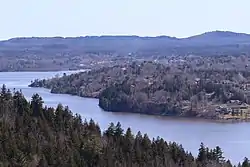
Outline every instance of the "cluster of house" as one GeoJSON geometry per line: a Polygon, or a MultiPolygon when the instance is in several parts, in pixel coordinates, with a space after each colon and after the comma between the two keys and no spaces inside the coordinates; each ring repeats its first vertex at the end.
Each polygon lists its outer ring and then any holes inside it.
{"type": "Polygon", "coordinates": [[[215,109],[216,112],[221,114],[221,116],[225,119],[250,119],[250,105],[243,103],[238,100],[232,100],[227,103],[219,106],[215,109]]]}

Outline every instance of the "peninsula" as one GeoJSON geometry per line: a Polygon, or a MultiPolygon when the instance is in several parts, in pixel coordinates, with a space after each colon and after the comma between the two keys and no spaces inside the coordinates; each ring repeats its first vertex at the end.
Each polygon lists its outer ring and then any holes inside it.
{"type": "Polygon", "coordinates": [[[170,58],[167,63],[158,63],[150,61],[139,62],[135,62],[123,65],[117,65],[110,67],[105,67],[70,75],[65,75],[60,78],[54,78],[47,80],[35,80],[28,86],[35,87],[44,87],[50,89],[52,93],[62,93],[87,97],[98,98],[100,107],[106,111],[117,112],[131,112],[145,114],[188,117],[196,117],[210,119],[233,119],[246,120],[250,118],[249,100],[250,74],[248,68],[249,58],[246,56],[223,56],[217,57],[209,56],[205,57],[193,56],[180,57],[170,58]]]}

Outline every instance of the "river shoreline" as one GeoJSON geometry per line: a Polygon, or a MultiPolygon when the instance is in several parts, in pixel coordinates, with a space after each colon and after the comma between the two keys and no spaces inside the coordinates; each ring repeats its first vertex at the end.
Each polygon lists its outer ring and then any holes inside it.
{"type": "MultiPolygon", "coordinates": [[[[250,146],[250,128],[249,130],[250,122],[240,122],[240,123],[229,121],[216,121],[197,118],[190,118],[162,116],[139,114],[128,112],[121,112],[119,113],[103,111],[98,105],[98,100],[95,98],[85,98],[77,96],[73,96],[68,94],[52,94],[49,89],[41,88],[35,88],[27,87],[31,80],[35,80],[37,78],[49,78],[59,74],[63,74],[63,72],[2,72],[0,75],[0,84],[5,84],[12,91],[14,87],[17,90],[22,90],[22,92],[27,99],[31,99],[33,94],[38,93],[42,98],[46,106],[51,107],[55,107],[60,103],[64,106],[68,106],[73,113],[81,115],[83,119],[91,120],[92,119],[100,125],[101,129],[106,129],[112,121],[115,123],[120,122],[123,126],[124,129],[130,127],[135,135],[139,130],[142,134],[147,133],[150,138],[156,138],[159,136],[165,139],[165,140],[182,144],[185,149],[196,155],[201,142],[202,142],[207,146],[212,148],[218,145],[223,149],[225,158],[230,159],[233,164],[242,161],[245,156],[250,154],[248,147],[250,146]]],[[[65,71],[67,75],[72,72],[65,71]]]]}
{"type": "MultiPolygon", "coordinates": [[[[203,122],[219,123],[226,124],[230,124],[243,123],[250,122],[250,120],[236,119],[232,119],[214,118],[206,118],[202,117],[184,116],[178,116],[166,115],[162,115],[150,113],[137,112],[119,111],[110,111],[106,110],[103,108],[98,104],[98,105],[101,110],[105,112],[116,113],[126,113],[135,114],[144,115],[160,117],[165,117],[174,120],[189,120],[203,122]]],[[[83,96],[66,93],[54,92],[53,92],[50,90],[52,89],[41,87],[48,90],[49,90],[50,93],[55,94],[67,95],[79,97],[84,98],[100,100],[99,99],[98,97],[88,96],[83,96]]],[[[29,87],[33,88],[37,88],[35,87],[29,86],[29,87]]],[[[42,88],[40,87],[38,87],[38,88],[42,88]]]]}

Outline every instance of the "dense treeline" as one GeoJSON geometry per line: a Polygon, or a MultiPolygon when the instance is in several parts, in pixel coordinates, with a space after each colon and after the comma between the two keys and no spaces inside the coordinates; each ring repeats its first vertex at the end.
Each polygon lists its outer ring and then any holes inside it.
{"type": "MultiPolygon", "coordinates": [[[[99,103],[100,107],[107,111],[126,112],[131,112],[160,115],[183,116],[192,116],[216,119],[220,116],[215,112],[215,108],[220,105],[227,103],[232,100],[237,100],[243,103],[250,103],[249,92],[247,86],[250,82],[250,74],[246,66],[245,70],[234,68],[225,69],[232,63],[230,57],[218,57],[206,62],[198,61],[195,67],[190,64],[174,65],[165,65],[152,62],[134,63],[120,66],[106,67],[82,73],[79,73],[59,78],[55,78],[48,80],[36,80],[29,86],[38,87],[45,87],[51,89],[51,93],[63,93],[76,95],[86,97],[92,97],[99,98],[99,103]],[[206,64],[212,63],[224,64],[225,68],[215,68],[211,64],[211,68],[206,68],[206,64]]],[[[237,59],[233,62],[241,61],[237,59]]]]}
{"type": "MultiPolygon", "coordinates": [[[[59,104],[56,109],[43,106],[43,100],[38,94],[34,94],[30,102],[26,100],[20,91],[14,91],[13,94],[3,85],[0,96],[0,166],[5,167],[29,167],[38,167],[56,166],[75,167],[77,166],[86,167],[148,167],[152,166],[157,167],[162,167],[166,166],[173,167],[196,167],[209,166],[232,167],[231,161],[225,161],[220,146],[213,149],[208,149],[202,143],[197,158],[183,149],[182,146],[175,143],[168,143],[160,138],[150,140],[147,135],[142,135],[139,131],[135,137],[129,127],[125,132],[121,127],[120,122],[115,125],[111,123],[108,129],[102,133],[99,127],[93,120],[83,122],[81,116],[77,115],[73,115],[69,109],[59,104]]],[[[238,166],[246,167],[250,166],[248,159],[246,157],[244,162],[238,166]]]]}

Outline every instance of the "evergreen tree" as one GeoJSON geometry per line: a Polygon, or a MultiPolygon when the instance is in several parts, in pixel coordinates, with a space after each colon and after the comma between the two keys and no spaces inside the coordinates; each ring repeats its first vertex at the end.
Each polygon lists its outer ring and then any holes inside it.
{"type": "Polygon", "coordinates": [[[120,122],[118,122],[115,128],[115,130],[114,135],[118,137],[122,135],[123,135],[123,131],[124,131],[121,127],[121,126],[120,122]]]}
{"type": "Polygon", "coordinates": [[[42,114],[43,107],[43,103],[44,103],[42,99],[38,94],[34,94],[32,97],[31,102],[31,107],[32,115],[36,117],[41,116],[42,114]]]}
{"type": "Polygon", "coordinates": [[[249,159],[245,157],[243,162],[241,166],[244,167],[250,167],[249,159]]]}
{"type": "Polygon", "coordinates": [[[199,149],[198,158],[197,156],[197,161],[202,162],[208,161],[207,160],[207,151],[203,143],[202,142],[199,149]]]}
{"type": "Polygon", "coordinates": [[[222,162],[220,161],[224,161],[223,153],[220,147],[218,146],[217,145],[214,151],[214,152],[216,156],[217,161],[222,162]]]}
{"type": "MultiPolygon", "coordinates": [[[[222,150],[218,147],[211,149],[205,148],[202,142],[197,158],[186,152],[181,145],[174,143],[168,143],[161,138],[151,140],[146,134],[142,135],[139,131],[135,137],[129,127],[123,135],[123,130],[119,121],[115,126],[112,122],[109,127],[102,136],[100,132],[100,127],[92,120],[82,122],[80,115],[73,115],[70,109],[59,104],[56,109],[44,107],[42,99],[39,95],[35,94],[30,103],[24,98],[21,92],[16,91],[15,94],[8,97],[0,95],[0,166],[7,167],[24,167],[28,166],[51,167],[62,166],[85,167],[198,167],[202,166],[211,167],[232,167],[231,161],[224,161],[222,154],[222,150]]],[[[249,167],[249,161],[246,157],[241,166],[249,167]]]]}
{"type": "Polygon", "coordinates": [[[3,84],[1,90],[1,95],[4,97],[7,92],[7,89],[5,84],[3,84]]]}

